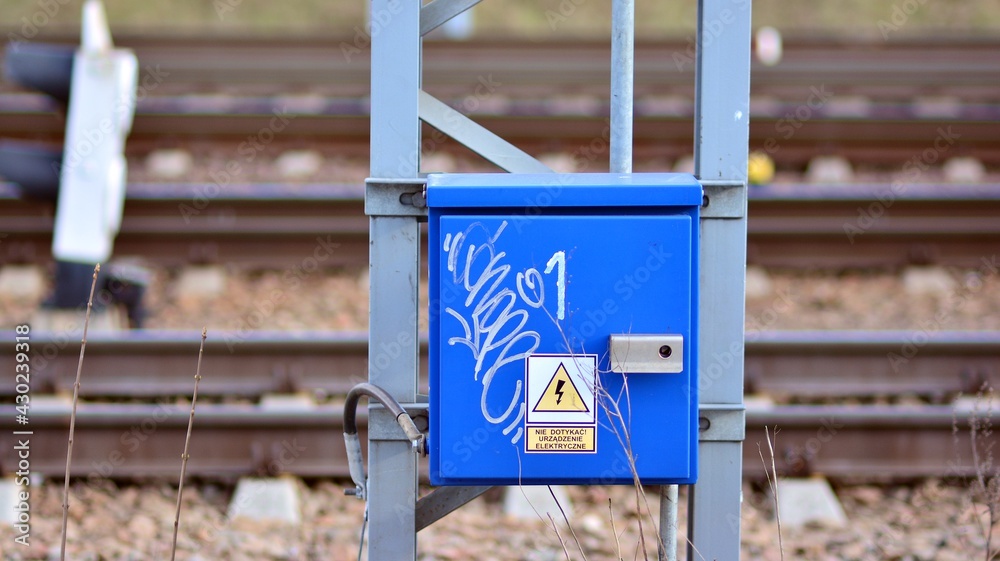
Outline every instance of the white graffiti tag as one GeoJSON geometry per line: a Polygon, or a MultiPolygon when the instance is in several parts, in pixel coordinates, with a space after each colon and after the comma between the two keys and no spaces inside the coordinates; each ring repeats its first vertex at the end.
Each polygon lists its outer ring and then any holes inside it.
{"type": "Polygon", "coordinates": [[[524,433],[521,424],[525,411],[522,393],[522,381],[517,379],[508,403],[501,414],[492,414],[487,406],[494,375],[505,365],[521,361],[536,351],[540,343],[538,332],[526,328],[529,318],[528,310],[519,305],[537,309],[543,306],[545,298],[542,274],[532,267],[511,277],[511,265],[503,262],[507,253],[498,249],[497,242],[508,224],[504,220],[495,231],[491,233],[481,222],[472,223],[464,232],[446,235],[443,245],[447,258],[447,268],[456,286],[467,293],[464,303],[465,315],[448,306],[444,311],[459,322],[464,335],[448,338],[449,345],[463,345],[469,348],[475,361],[473,377],[482,383],[481,410],[486,420],[495,425],[507,424],[502,432],[507,435],[517,428],[511,438],[512,443],[518,442],[524,433]]]}

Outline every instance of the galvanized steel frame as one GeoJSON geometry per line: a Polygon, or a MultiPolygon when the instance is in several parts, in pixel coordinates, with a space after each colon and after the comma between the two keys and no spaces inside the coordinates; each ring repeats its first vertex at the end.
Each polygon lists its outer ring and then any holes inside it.
{"type": "MultiPolygon", "coordinates": [[[[708,206],[701,222],[699,370],[699,399],[701,410],[728,411],[729,418],[737,417],[735,425],[745,427],[743,395],[745,284],[747,217],[746,175],[748,158],[751,0],[699,0],[697,25],[695,144],[695,174],[701,181],[721,186],[706,189],[708,206]],[[726,211],[716,214],[711,206],[724,200],[726,211]]],[[[740,559],[740,515],[742,468],[742,431],[729,430],[712,440],[702,439],[699,446],[699,478],[689,494],[688,559],[740,559]]]]}
{"type": "MultiPolygon", "coordinates": [[[[699,482],[690,494],[688,559],[739,559],[743,397],[743,329],[746,240],[746,173],[749,97],[750,0],[699,0],[698,21],[696,139],[696,176],[705,181],[708,207],[701,225],[700,379],[701,407],[709,424],[717,412],[726,411],[727,429],[706,431],[701,441],[699,482]],[[732,358],[715,371],[707,368],[720,355],[732,358]],[[711,210],[713,194],[724,193],[725,204],[711,210]]],[[[385,389],[402,403],[415,404],[422,400],[417,394],[419,339],[417,335],[421,206],[414,185],[420,183],[421,120],[431,123],[507,171],[550,171],[546,166],[421,90],[421,37],[442,23],[476,4],[477,0],[437,0],[425,6],[411,0],[371,0],[372,20],[379,25],[379,33],[372,33],[371,161],[365,204],[370,211],[370,315],[369,380],[385,389]],[[411,195],[394,209],[399,194],[411,195]]],[[[375,439],[369,441],[368,492],[370,526],[369,559],[375,561],[416,560],[416,531],[482,493],[484,487],[443,489],[417,503],[418,462],[408,441],[375,439]]],[[[617,46],[612,71],[618,94],[632,91],[631,56],[621,57],[617,46]]],[[[627,133],[628,145],[612,146],[615,168],[631,167],[631,135],[627,133]]],[[[631,95],[627,104],[615,104],[620,115],[630,120],[631,95]]],[[[375,414],[371,423],[390,422],[375,414]]],[[[617,11],[630,0],[615,0],[617,11]]]]}

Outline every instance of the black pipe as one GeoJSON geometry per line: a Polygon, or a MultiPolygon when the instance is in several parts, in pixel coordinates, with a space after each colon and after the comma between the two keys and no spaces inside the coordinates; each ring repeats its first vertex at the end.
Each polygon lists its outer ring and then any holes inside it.
{"type": "Polygon", "coordinates": [[[400,404],[386,391],[379,387],[369,383],[360,383],[355,386],[348,392],[344,408],[344,433],[348,435],[355,435],[358,433],[356,420],[357,406],[359,401],[362,396],[367,396],[372,399],[376,400],[392,412],[397,421],[401,415],[407,414],[400,404]]]}

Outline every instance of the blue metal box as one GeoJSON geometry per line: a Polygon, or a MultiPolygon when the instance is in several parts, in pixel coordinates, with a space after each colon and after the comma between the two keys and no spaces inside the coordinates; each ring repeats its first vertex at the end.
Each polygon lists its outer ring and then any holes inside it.
{"type": "Polygon", "coordinates": [[[500,484],[632,484],[635,475],[645,484],[693,483],[697,477],[698,413],[696,362],[699,211],[703,188],[688,174],[449,174],[428,176],[430,308],[430,480],[435,485],[500,484]]]}

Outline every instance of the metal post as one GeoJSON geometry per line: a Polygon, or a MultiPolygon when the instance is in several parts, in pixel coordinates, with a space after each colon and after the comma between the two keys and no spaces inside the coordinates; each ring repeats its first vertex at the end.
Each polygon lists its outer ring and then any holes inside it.
{"type": "MultiPolygon", "coordinates": [[[[612,0],[611,91],[610,155],[609,170],[613,173],[632,173],[634,85],[634,45],[635,11],[634,0],[612,0]]],[[[675,484],[661,487],[660,498],[660,544],[659,557],[661,561],[677,561],[677,504],[678,488],[675,484]]]]}
{"type": "Polygon", "coordinates": [[[662,546],[659,551],[659,561],[677,561],[677,555],[678,487],[677,485],[666,485],[660,487],[660,526],[659,530],[662,546]]]}
{"type": "MultiPolygon", "coordinates": [[[[701,225],[701,254],[699,362],[699,393],[702,410],[721,405],[743,410],[743,362],[746,238],[746,176],[747,166],[751,13],[750,2],[743,0],[699,0],[697,41],[695,174],[703,181],[737,184],[740,204],[736,213],[712,213],[712,192],[705,190],[709,205],[704,207],[701,225]]],[[[688,559],[738,560],[740,556],[740,515],[742,464],[742,440],[711,440],[701,442],[699,449],[699,479],[690,494],[688,559]]]]}
{"type": "Polygon", "coordinates": [[[610,172],[615,173],[632,173],[633,117],[634,43],[634,0],[613,0],[612,7],[611,83],[610,150],[610,172]]]}
{"type": "MultiPolygon", "coordinates": [[[[417,218],[413,216],[371,216],[370,221],[370,287],[369,380],[387,391],[402,404],[416,401],[418,362],[417,325],[420,233],[417,218]]],[[[421,64],[420,3],[412,0],[372,0],[372,38],[371,149],[371,177],[384,180],[417,178],[419,169],[420,127],[418,116],[421,64]]],[[[370,522],[369,561],[403,561],[416,559],[415,507],[417,496],[418,462],[409,442],[401,440],[369,440],[368,507],[370,522]]]]}

